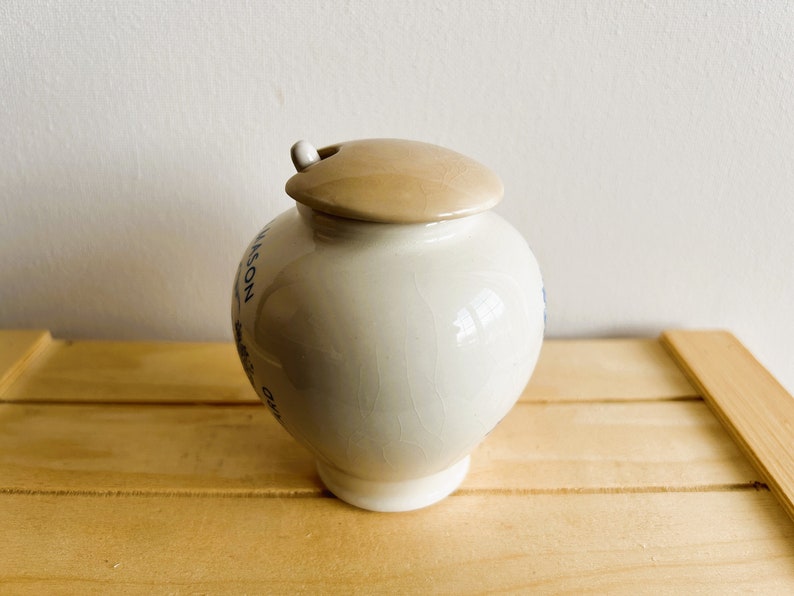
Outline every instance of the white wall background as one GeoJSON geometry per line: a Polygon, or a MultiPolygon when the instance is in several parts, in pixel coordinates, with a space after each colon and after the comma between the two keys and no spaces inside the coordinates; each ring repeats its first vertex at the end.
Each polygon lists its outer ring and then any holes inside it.
{"type": "Polygon", "coordinates": [[[0,326],[49,328],[60,337],[203,339],[230,339],[229,298],[233,274],[244,246],[261,225],[291,204],[282,189],[293,170],[287,153],[292,142],[304,137],[319,145],[356,138],[387,136],[411,138],[448,146],[488,164],[502,176],[508,193],[499,210],[528,238],[544,271],[549,299],[549,336],[652,335],[667,327],[723,327],[731,329],[791,391],[794,387],[794,8],[779,0],[762,2],[668,0],[659,2],[377,1],[168,2],[141,0],[109,2],[4,0],[0,14],[0,326]]]}

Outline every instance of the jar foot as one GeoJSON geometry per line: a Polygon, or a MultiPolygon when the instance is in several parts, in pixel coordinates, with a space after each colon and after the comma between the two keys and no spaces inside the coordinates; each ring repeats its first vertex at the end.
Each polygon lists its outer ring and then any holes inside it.
{"type": "Polygon", "coordinates": [[[425,507],[440,501],[454,491],[461,483],[469,470],[470,456],[467,456],[454,465],[438,473],[422,478],[394,482],[365,480],[348,474],[317,461],[317,470],[325,486],[340,499],[361,508],[381,512],[391,512],[408,511],[425,507]]]}

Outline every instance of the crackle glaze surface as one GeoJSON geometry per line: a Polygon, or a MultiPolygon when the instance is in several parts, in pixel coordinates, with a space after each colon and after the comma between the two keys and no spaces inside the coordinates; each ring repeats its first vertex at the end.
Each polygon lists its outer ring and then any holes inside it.
{"type": "Polygon", "coordinates": [[[498,176],[479,162],[454,151],[432,144],[400,139],[367,139],[340,143],[319,150],[319,160],[298,172],[287,182],[286,191],[296,201],[326,213],[361,220],[392,223],[412,223],[438,221],[470,215],[489,209],[499,203],[503,195],[503,185],[498,176]]]}
{"type": "Polygon", "coordinates": [[[283,426],[319,458],[321,467],[367,482],[397,483],[437,475],[462,460],[493,428],[511,408],[530,377],[540,349],[544,327],[544,302],[539,267],[522,237],[498,215],[490,212],[429,224],[393,225],[349,220],[324,214],[301,205],[270,221],[247,248],[236,277],[232,309],[236,340],[243,364],[254,388],[283,426]]]}

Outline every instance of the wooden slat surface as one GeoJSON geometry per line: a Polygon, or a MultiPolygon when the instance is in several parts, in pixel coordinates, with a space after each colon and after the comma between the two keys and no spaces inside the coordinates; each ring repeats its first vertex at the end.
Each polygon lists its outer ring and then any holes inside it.
{"type": "Polygon", "coordinates": [[[769,492],[735,491],[706,493],[454,496],[428,509],[396,515],[362,512],[331,498],[94,497],[90,496],[0,495],[0,523],[6,548],[0,562],[1,591],[16,594],[72,593],[77,594],[133,593],[138,594],[476,594],[491,593],[584,594],[791,593],[794,562],[794,528],[769,492]]]}
{"type": "Polygon", "coordinates": [[[794,520],[794,400],[777,381],[734,336],[727,332],[672,331],[664,333],[663,338],[674,356],[691,376],[714,411],[778,497],[790,516],[794,520]]]}
{"type": "MultiPolygon", "coordinates": [[[[0,593],[27,594],[54,593],[335,593],[663,593],[794,592],[794,526],[753,467],[657,340],[547,340],[535,374],[519,403],[473,455],[472,468],[462,487],[446,500],[424,510],[399,514],[368,513],[340,502],[321,487],[310,455],[287,435],[252,393],[231,344],[193,344],[42,341],[38,348],[22,350],[16,334],[16,348],[0,348],[0,367],[14,372],[0,393],[0,534],[6,547],[0,561],[0,593]]],[[[0,347],[11,336],[0,330],[0,347]]]]}
{"type": "MultiPolygon", "coordinates": [[[[85,341],[65,342],[53,341],[48,350],[31,363],[17,381],[0,395],[0,400],[13,401],[141,402],[164,403],[204,402],[209,403],[257,403],[258,399],[243,374],[234,346],[227,343],[189,343],[85,341]]],[[[521,397],[521,401],[573,401],[678,399],[698,396],[696,391],[655,340],[642,339],[590,340],[546,340],[533,378],[521,397]]]]}
{"type": "Polygon", "coordinates": [[[258,399],[242,371],[234,346],[228,343],[117,342],[111,341],[69,341],[55,340],[26,370],[13,385],[0,395],[0,400],[43,401],[183,403],[198,402],[221,403],[259,403],[258,399]]]}
{"type": "Polygon", "coordinates": [[[32,330],[8,330],[0,332],[0,396],[13,383],[52,341],[49,332],[32,330]]]}
{"type": "Polygon", "coordinates": [[[656,340],[632,338],[611,339],[545,340],[540,359],[531,381],[522,397],[522,401],[600,401],[677,399],[681,398],[698,397],[698,393],[656,340]]]}
{"type": "MultiPolygon", "coordinates": [[[[0,490],[163,493],[236,492],[275,495],[293,494],[318,495],[323,492],[309,453],[284,432],[264,407],[138,406],[0,404],[0,490]]],[[[471,470],[461,490],[467,491],[526,491],[530,492],[632,490],[704,490],[734,486],[749,486],[761,480],[701,401],[669,403],[519,404],[474,454],[471,470]]]]}

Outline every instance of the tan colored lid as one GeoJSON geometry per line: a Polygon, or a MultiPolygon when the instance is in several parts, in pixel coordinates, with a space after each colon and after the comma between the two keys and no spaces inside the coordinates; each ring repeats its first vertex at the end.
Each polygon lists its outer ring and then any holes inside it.
{"type": "Polygon", "coordinates": [[[286,193],[298,202],[323,212],[338,216],[374,222],[403,223],[429,222],[466,216],[486,210],[497,204],[503,196],[503,183],[492,171],[476,161],[453,151],[432,144],[396,139],[368,139],[341,143],[317,150],[303,140],[293,146],[292,157],[298,172],[286,184],[286,193]]]}

